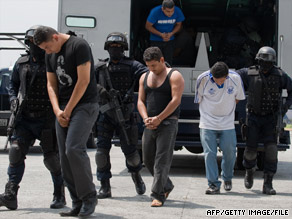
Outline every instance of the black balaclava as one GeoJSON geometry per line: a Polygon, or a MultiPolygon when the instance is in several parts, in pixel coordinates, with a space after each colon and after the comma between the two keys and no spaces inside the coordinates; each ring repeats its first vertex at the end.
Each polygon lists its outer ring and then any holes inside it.
{"type": "Polygon", "coordinates": [[[40,48],[37,46],[32,42],[30,42],[29,45],[29,50],[30,54],[36,61],[37,62],[43,62],[45,57],[45,51],[40,48]]]}
{"type": "Polygon", "coordinates": [[[114,61],[118,61],[124,57],[124,50],[122,46],[121,47],[113,46],[109,46],[108,50],[110,57],[110,59],[114,61]]]}
{"type": "Polygon", "coordinates": [[[259,67],[260,72],[267,73],[273,66],[273,62],[266,61],[260,60],[258,61],[259,65],[260,69],[259,67]]]}

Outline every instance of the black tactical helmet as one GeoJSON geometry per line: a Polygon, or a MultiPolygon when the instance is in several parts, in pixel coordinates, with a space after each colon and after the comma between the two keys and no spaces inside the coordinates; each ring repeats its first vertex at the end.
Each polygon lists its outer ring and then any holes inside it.
{"type": "Polygon", "coordinates": [[[263,46],[265,47],[260,48],[256,56],[256,60],[260,60],[268,62],[272,62],[275,63],[276,61],[276,53],[274,49],[270,47],[266,46],[263,46]]]}
{"type": "Polygon", "coordinates": [[[35,25],[31,27],[26,31],[24,41],[26,45],[29,45],[30,39],[33,38],[35,30],[41,25],[35,25]]]}
{"type": "Polygon", "coordinates": [[[122,46],[124,50],[128,50],[128,46],[127,39],[125,35],[119,32],[113,32],[111,33],[107,36],[106,41],[104,46],[104,50],[108,50],[109,46],[109,45],[114,43],[122,45],[122,46]]]}

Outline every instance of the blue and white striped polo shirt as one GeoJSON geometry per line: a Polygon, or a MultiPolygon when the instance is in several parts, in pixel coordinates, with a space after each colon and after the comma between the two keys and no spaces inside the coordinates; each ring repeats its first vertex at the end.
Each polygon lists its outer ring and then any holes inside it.
{"type": "Polygon", "coordinates": [[[213,79],[212,75],[209,70],[205,72],[200,75],[199,76],[196,83],[196,93],[194,102],[199,104],[200,117],[200,121],[199,128],[215,130],[227,130],[235,128],[234,123],[235,116],[236,100],[244,100],[245,96],[244,87],[240,75],[233,71],[229,70],[229,73],[222,86],[218,86],[213,79]]]}

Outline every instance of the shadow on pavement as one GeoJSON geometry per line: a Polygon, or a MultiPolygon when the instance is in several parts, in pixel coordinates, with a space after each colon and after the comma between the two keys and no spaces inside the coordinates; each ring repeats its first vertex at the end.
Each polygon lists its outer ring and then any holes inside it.
{"type": "MultiPolygon", "coordinates": [[[[43,208],[20,208],[16,210],[19,212],[21,212],[22,215],[26,215],[39,213],[43,213],[54,214],[54,213],[58,216],[59,216],[59,212],[66,211],[67,211],[71,208],[68,207],[66,207],[62,209],[53,210],[55,209],[43,208]]],[[[95,210],[94,214],[90,216],[86,217],[87,218],[99,218],[116,219],[120,219],[125,217],[123,217],[117,216],[105,214],[103,214],[96,212],[99,210],[95,210]]],[[[12,211],[11,210],[7,209],[0,209],[0,212],[12,211]]],[[[73,218],[77,218],[79,217],[75,217],[73,218]]],[[[72,218],[71,216],[70,218],[72,218]]]]}

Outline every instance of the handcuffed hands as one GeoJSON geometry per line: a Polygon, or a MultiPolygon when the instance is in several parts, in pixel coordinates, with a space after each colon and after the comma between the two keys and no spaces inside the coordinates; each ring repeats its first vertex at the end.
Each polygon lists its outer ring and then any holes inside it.
{"type": "Polygon", "coordinates": [[[154,130],[152,129],[157,129],[157,128],[160,124],[161,123],[161,119],[157,116],[152,117],[144,118],[143,120],[146,128],[149,129],[154,130]]]}

